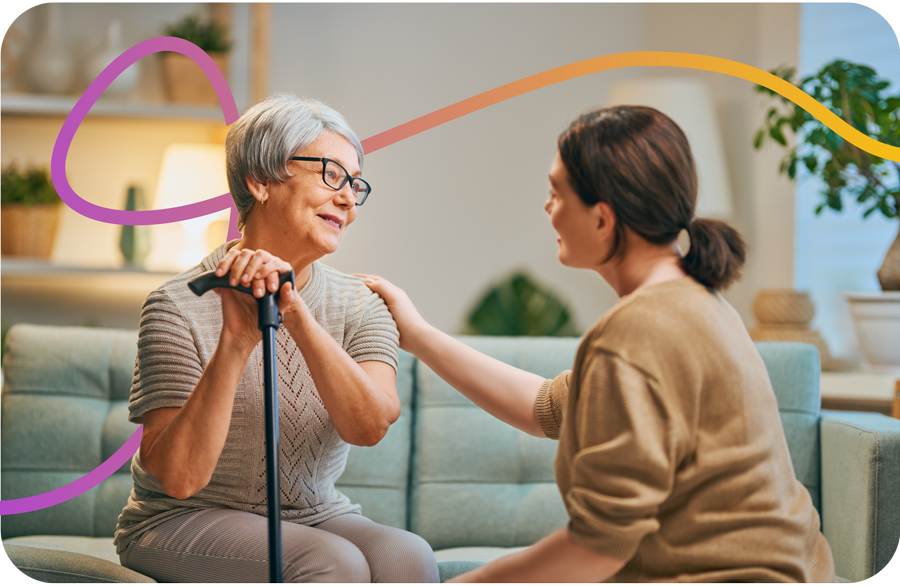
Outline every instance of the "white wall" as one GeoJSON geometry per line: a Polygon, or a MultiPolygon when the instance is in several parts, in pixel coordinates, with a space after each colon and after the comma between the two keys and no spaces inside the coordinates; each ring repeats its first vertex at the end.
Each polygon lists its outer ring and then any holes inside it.
{"type": "MultiPolygon", "coordinates": [[[[559,132],[581,111],[606,104],[608,87],[614,80],[638,75],[681,74],[705,78],[713,89],[736,201],[735,223],[752,247],[746,278],[727,295],[748,322],[752,295],[761,284],[791,286],[791,257],[783,253],[792,243],[792,220],[789,212],[793,209],[791,185],[776,178],[777,165],[755,166],[751,137],[764,111],[749,82],[720,75],[655,68],[635,68],[595,74],[532,92],[443,125],[368,156],[365,172],[375,189],[338,253],[324,260],[342,270],[380,273],[406,289],[427,319],[448,332],[460,331],[467,311],[490,283],[521,267],[552,286],[570,302],[582,330],[613,304],[617,296],[596,274],[565,268],[556,259],[555,235],[541,207],[547,192],[546,176],[559,132]]],[[[796,62],[797,14],[796,5],[574,5],[276,5],[273,9],[271,90],[290,90],[327,100],[347,116],[362,139],[489,89],[561,65],[606,54],[640,50],[682,51],[715,55],[766,68],[796,62]],[[335,27],[344,27],[352,43],[336,42],[335,27]]]]}
{"type": "MultiPolygon", "coordinates": [[[[270,90],[303,93],[327,101],[346,115],[362,139],[466,98],[547,69],[611,53],[642,50],[686,51],[723,57],[766,68],[796,61],[796,5],[716,4],[676,5],[654,4],[389,4],[274,4],[271,23],[270,90]]],[[[459,332],[468,311],[489,284],[522,267],[556,289],[571,304],[580,329],[585,329],[617,300],[615,294],[596,274],[565,268],[556,259],[555,235],[542,208],[548,189],[546,177],[559,133],[582,111],[607,104],[608,87],[617,79],[674,72],[656,68],[635,68],[595,74],[531,92],[425,132],[367,156],[365,174],[375,189],[338,253],[324,260],[340,270],[380,273],[408,290],[427,319],[446,331],[459,332]]],[[[759,285],[791,285],[793,274],[790,251],[792,233],[790,185],[779,184],[775,164],[761,162],[749,143],[764,110],[750,83],[720,75],[685,72],[708,80],[713,92],[735,199],[735,222],[752,248],[745,279],[727,295],[749,323],[751,298],[759,285]]],[[[137,173],[150,193],[166,135],[183,140],[210,130],[185,124],[180,130],[158,126],[132,152],[103,150],[102,138],[129,128],[91,128],[89,120],[77,136],[69,165],[73,186],[82,187],[99,205],[117,205],[131,173],[137,173]]],[[[66,5],[84,54],[114,14],[125,18],[126,43],[159,34],[161,25],[195,5],[66,5]]],[[[90,252],[94,241],[106,246],[117,238],[117,227],[94,225],[99,237],[87,242],[81,225],[68,231],[57,248],[56,261],[110,264],[115,253],[90,252]]],[[[43,123],[40,140],[26,125],[3,118],[3,163],[17,155],[50,154],[39,145],[53,138],[52,120],[43,123]]],[[[250,14],[246,5],[234,6],[233,29],[247,48],[250,14]]],[[[236,96],[247,95],[245,70],[233,83],[236,96]]]]}

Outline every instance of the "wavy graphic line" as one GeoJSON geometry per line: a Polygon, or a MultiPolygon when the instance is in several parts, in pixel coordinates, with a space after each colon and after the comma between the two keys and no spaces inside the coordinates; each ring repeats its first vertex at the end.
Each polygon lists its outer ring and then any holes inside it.
{"type": "Polygon", "coordinates": [[[88,474],[69,484],[54,490],[34,496],[11,500],[0,501],[0,515],[24,513],[42,509],[70,500],[97,486],[115,472],[133,456],[139,448],[143,426],[139,426],[130,438],[111,456],[103,463],[88,474]]]}
{"type": "Polygon", "coordinates": [[[637,66],[655,66],[681,68],[710,71],[740,78],[771,89],[798,105],[850,143],[872,154],[888,160],[900,161],[900,148],[882,143],[867,136],[847,123],[795,85],[761,69],[731,60],[703,55],[687,53],[642,51],[613,54],[577,62],[542,72],[510,83],[461,101],[388,130],[362,141],[366,154],[370,153],[460,117],[520,95],[557,83],[598,72],[637,66]]]}

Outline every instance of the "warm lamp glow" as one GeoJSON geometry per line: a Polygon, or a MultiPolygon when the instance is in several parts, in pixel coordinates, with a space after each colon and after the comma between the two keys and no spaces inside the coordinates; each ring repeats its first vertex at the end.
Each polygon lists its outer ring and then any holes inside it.
{"type": "MultiPolygon", "coordinates": [[[[156,209],[170,208],[205,200],[229,191],[227,183],[224,146],[214,144],[184,144],[170,144],[164,152],[154,205],[156,209]]],[[[152,251],[147,263],[148,267],[157,270],[175,269],[182,270],[195,265],[211,251],[206,239],[207,227],[214,221],[228,218],[228,209],[216,213],[169,225],[154,226],[152,251]]]]}
{"type": "Polygon", "coordinates": [[[732,197],[728,172],[713,103],[708,88],[702,80],[690,78],[671,78],[662,77],[630,80],[616,83],[611,89],[609,102],[613,105],[641,105],[653,107],[667,115],[680,126],[687,136],[694,156],[698,177],[698,201],[696,216],[723,219],[730,219],[733,213],[732,197]]]}

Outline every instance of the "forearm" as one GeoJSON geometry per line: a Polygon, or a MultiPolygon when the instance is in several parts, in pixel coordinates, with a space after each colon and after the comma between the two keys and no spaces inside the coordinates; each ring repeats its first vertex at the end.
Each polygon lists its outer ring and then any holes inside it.
{"type": "Polygon", "coordinates": [[[368,446],[374,445],[383,438],[391,424],[397,420],[400,414],[400,404],[395,392],[389,392],[377,384],[313,317],[304,306],[301,310],[285,317],[285,325],[303,355],[319,395],[338,433],[345,442],[355,445],[368,446]]]}
{"type": "Polygon", "coordinates": [[[410,332],[408,346],[409,351],[426,364],[441,378],[484,410],[502,421],[536,437],[545,437],[535,417],[535,401],[541,387],[546,380],[542,377],[522,370],[485,355],[429,325],[424,323],[416,332],[410,332]]]}
{"type": "Polygon", "coordinates": [[[236,389],[248,360],[250,352],[221,341],[187,401],[156,435],[141,444],[141,460],[148,472],[155,476],[166,493],[176,498],[188,498],[205,487],[212,476],[226,441],[233,409],[236,389]]]}
{"type": "Polygon", "coordinates": [[[625,562],[600,554],[573,541],[569,535],[568,528],[564,527],[555,531],[525,550],[498,559],[484,566],[455,578],[450,582],[477,582],[481,583],[504,582],[541,582],[545,583],[588,582],[602,582],[614,575],[624,566],[625,562]]]}

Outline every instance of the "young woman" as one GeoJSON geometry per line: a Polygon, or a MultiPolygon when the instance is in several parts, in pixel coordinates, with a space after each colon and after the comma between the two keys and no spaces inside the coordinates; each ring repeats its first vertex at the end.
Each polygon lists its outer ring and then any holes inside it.
{"type": "Polygon", "coordinates": [[[483,356],[425,323],[402,291],[379,277],[364,275],[367,285],[385,299],[400,329],[400,344],[486,411],[530,434],[560,439],[555,465],[557,483],[570,518],[569,523],[523,551],[499,559],[456,579],[465,582],[529,581],[550,582],[591,581],[835,581],[831,549],[820,532],[820,519],[805,488],[796,480],[767,371],[735,310],[718,293],[738,277],[746,252],[740,234],[722,222],[694,217],[698,183],[688,141],[679,127],[661,112],[645,107],[622,106],[592,111],[575,120],[558,140],[558,151],[550,170],[551,193],[544,207],[558,236],[559,258],[563,265],[597,271],[617,292],[621,299],[585,334],[571,370],[550,381],[483,356]],[[690,250],[684,256],[675,241],[683,229],[690,237],[690,250]]]}

